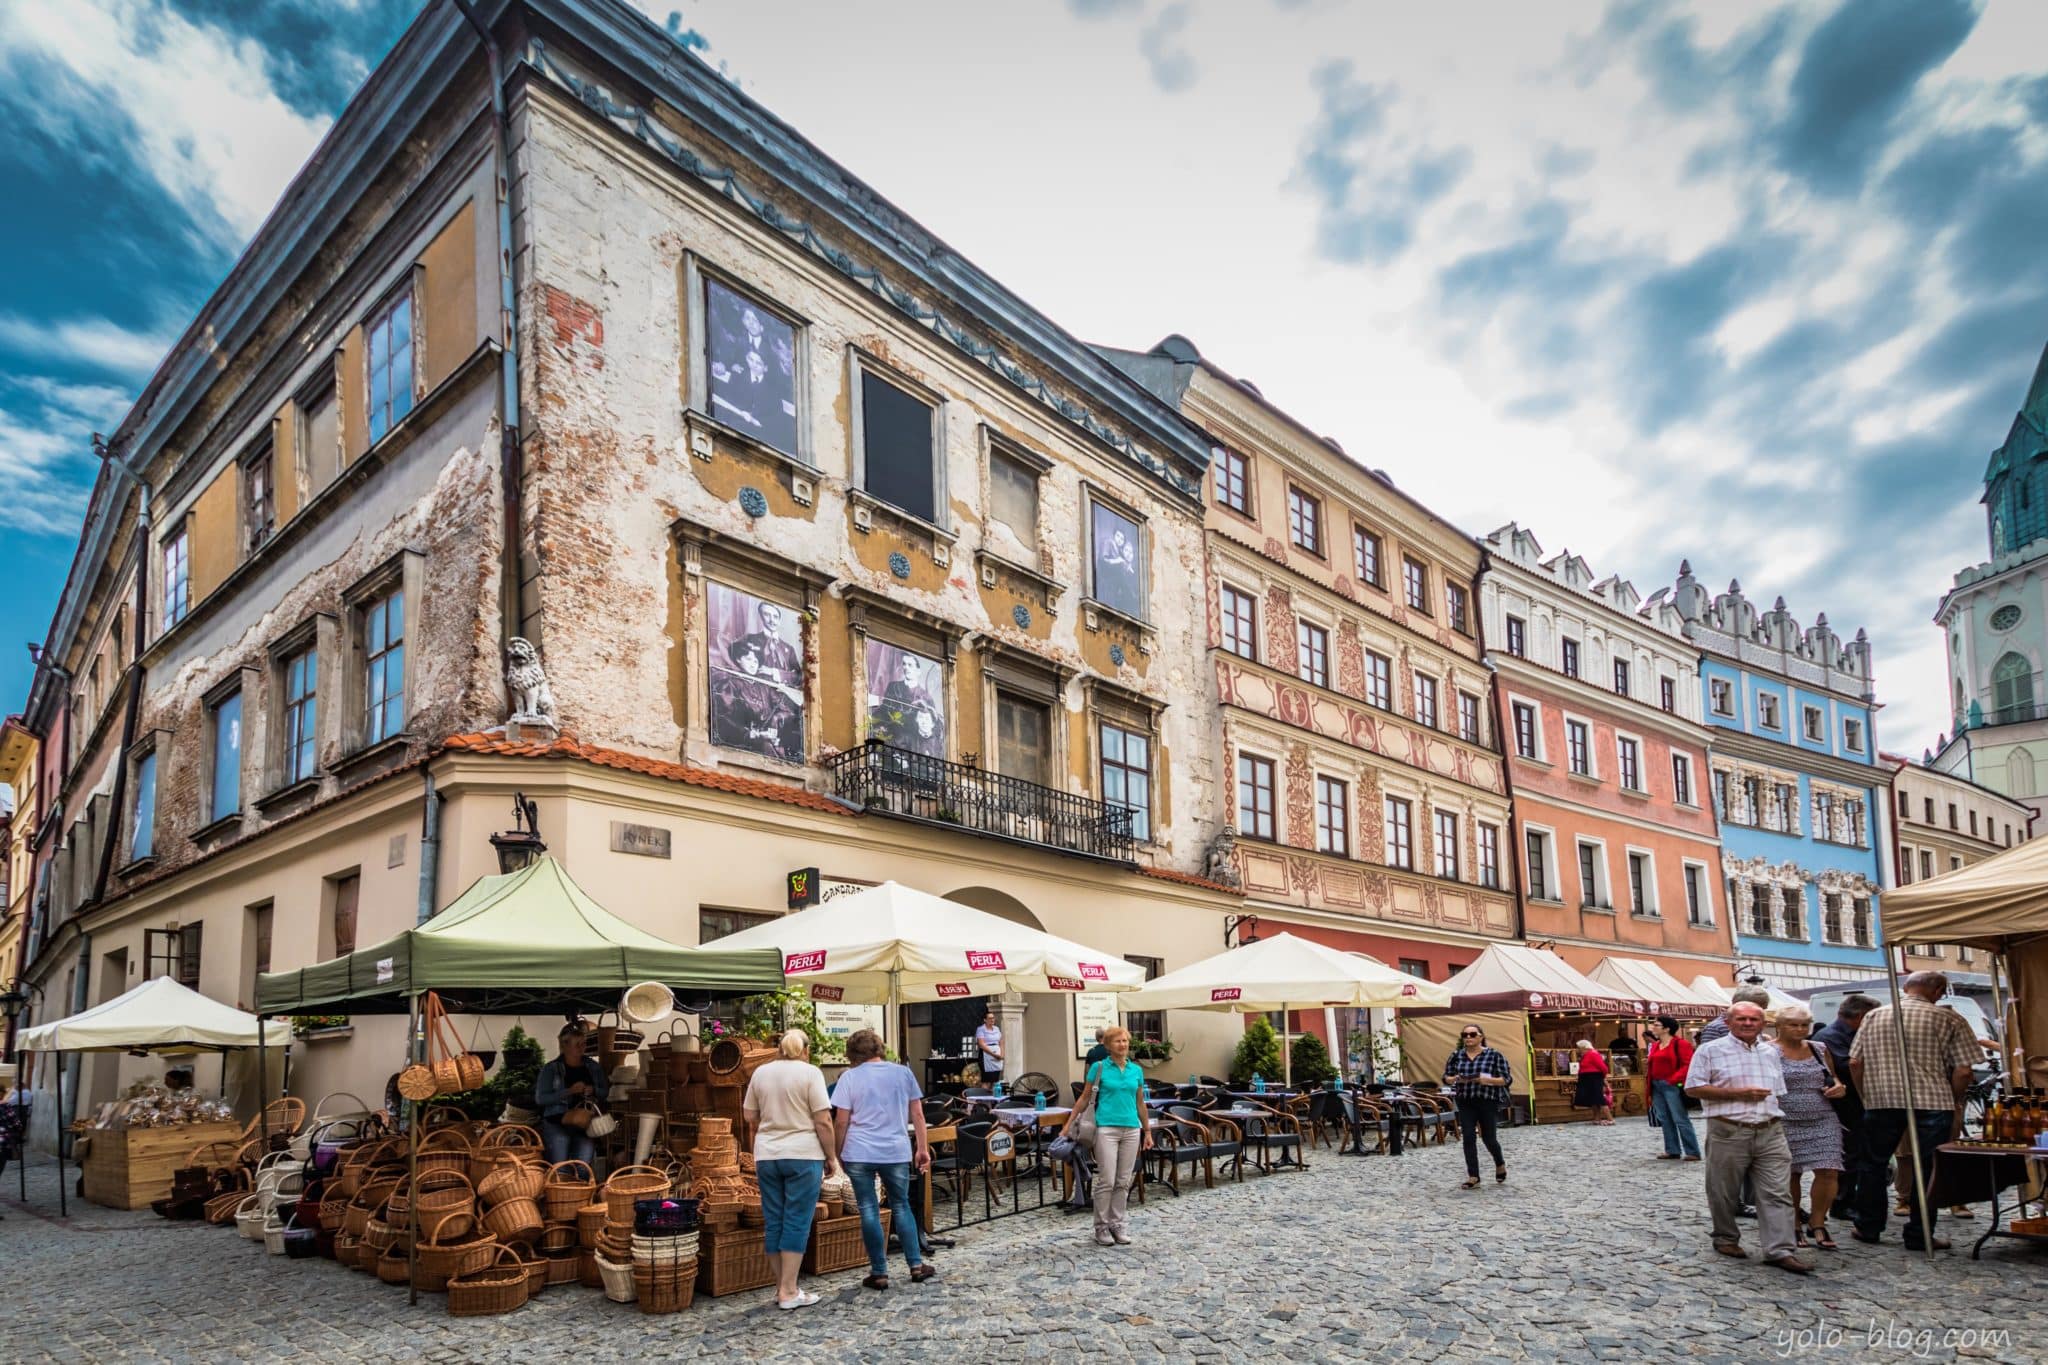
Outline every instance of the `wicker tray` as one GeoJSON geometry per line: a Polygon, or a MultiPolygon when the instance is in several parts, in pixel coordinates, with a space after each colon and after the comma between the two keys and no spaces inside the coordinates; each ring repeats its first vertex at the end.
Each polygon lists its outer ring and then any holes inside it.
{"type": "MultiPolygon", "coordinates": [[[[861,1218],[857,1215],[812,1223],[811,1237],[802,1261],[802,1271],[807,1274],[820,1275],[867,1266],[868,1258],[862,1236],[861,1218]]],[[[890,1227],[892,1210],[882,1209],[881,1216],[885,1246],[890,1227]]]]}
{"type": "Polygon", "coordinates": [[[698,1267],[698,1288],[712,1298],[772,1285],[775,1281],[775,1273],[765,1251],[764,1231],[760,1229],[706,1230],[701,1231],[698,1267]]]}

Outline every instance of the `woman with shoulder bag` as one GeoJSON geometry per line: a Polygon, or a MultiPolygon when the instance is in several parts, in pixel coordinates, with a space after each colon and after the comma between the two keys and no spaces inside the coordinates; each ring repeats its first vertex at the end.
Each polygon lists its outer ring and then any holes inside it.
{"type": "Polygon", "coordinates": [[[1061,1133],[1077,1142],[1092,1124],[1094,1155],[1094,1241],[1103,1246],[1129,1246],[1125,1228],[1128,1196],[1142,1152],[1151,1146],[1150,1113],[1143,1102],[1146,1090],[1142,1068],[1129,1057],[1131,1037],[1127,1028],[1116,1025],[1106,1030],[1102,1040],[1110,1055],[1089,1068],[1084,1089],[1061,1133]]]}
{"type": "Polygon", "coordinates": [[[1800,1207],[1801,1175],[1812,1172],[1808,1224],[1799,1231],[1798,1243],[1833,1252],[1838,1247],[1825,1227],[1825,1217],[1834,1198],[1843,1164],[1842,1127],[1832,1103],[1846,1095],[1847,1088],[1836,1075],[1826,1047],[1809,1039],[1812,1017],[1804,1006],[1788,1006],[1778,1012],[1775,1045],[1780,1050],[1785,1092],[1780,1098],[1785,1133],[1791,1156],[1791,1196],[1795,1208],[1800,1207]]]}
{"type": "Polygon", "coordinates": [[[1646,1025],[1651,1041],[1645,1066],[1650,1088],[1651,1113],[1663,1134],[1664,1152],[1659,1160],[1701,1161],[1701,1152],[1696,1131],[1685,1106],[1683,1084],[1693,1056],[1693,1045],[1681,1036],[1676,1017],[1662,1016],[1646,1025]]]}

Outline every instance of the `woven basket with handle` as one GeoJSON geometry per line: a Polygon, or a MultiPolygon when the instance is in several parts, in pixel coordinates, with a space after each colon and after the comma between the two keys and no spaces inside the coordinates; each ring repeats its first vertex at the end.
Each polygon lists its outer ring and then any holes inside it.
{"type": "Polygon", "coordinates": [[[549,1222],[565,1222],[575,1219],[579,1211],[590,1202],[596,1187],[593,1168],[587,1163],[579,1160],[567,1160],[546,1168],[543,1186],[544,1214],[549,1222]]]}
{"type": "Polygon", "coordinates": [[[528,1268],[510,1248],[500,1246],[494,1250],[490,1264],[453,1276],[447,1281],[448,1311],[451,1316],[484,1316],[511,1312],[524,1305],[529,1295],[528,1268]]]}

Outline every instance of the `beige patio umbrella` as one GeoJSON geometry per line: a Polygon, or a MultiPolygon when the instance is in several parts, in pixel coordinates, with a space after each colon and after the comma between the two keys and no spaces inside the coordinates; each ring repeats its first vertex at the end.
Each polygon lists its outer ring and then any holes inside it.
{"type": "Polygon", "coordinates": [[[1363,1008],[1412,1008],[1449,1006],[1449,989],[1386,966],[1370,956],[1345,952],[1283,932],[1232,949],[1161,976],[1119,997],[1118,1006],[1124,1012],[1188,1009],[1249,1013],[1282,1012],[1283,1081],[1291,1085],[1291,1055],[1285,1023],[1289,1010],[1327,1006],[1363,1008]]]}

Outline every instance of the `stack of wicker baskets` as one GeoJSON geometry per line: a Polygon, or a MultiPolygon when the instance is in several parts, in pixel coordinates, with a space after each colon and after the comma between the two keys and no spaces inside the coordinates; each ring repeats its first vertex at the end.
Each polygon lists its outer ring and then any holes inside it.
{"type": "Polygon", "coordinates": [[[514,1155],[524,1149],[509,1147],[502,1150],[507,1154],[495,1161],[489,1174],[476,1183],[477,1197],[486,1210],[481,1221],[484,1228],[504,1243],[530,1243],[541,1239],[545,1225],[540,1203],[549,1169],[539,1162],[514,1155]]]}
{"type": "Polygon", "coordinates": [[[636,1301],[643,1313],[660,1315],[688,1309],[693,1299],[698,1270],[698,1235],[693,1231],[669,1236],[634,1236],[630,1244],[636,1301]]]}
{"type": "Polygon", "coordinates": [[[699,1214],[705,1225],[713,1228],[734,1226],[747,1204],[759,1209],[758,1184],[743,1170],[730,1120],[706,1116],[698,1124],[697,1145],[689,1157],[693,1181],[689,1194],[700,1201],[699,1214]]]}

